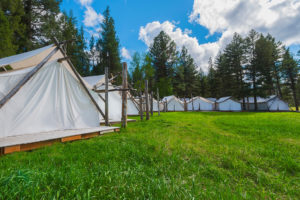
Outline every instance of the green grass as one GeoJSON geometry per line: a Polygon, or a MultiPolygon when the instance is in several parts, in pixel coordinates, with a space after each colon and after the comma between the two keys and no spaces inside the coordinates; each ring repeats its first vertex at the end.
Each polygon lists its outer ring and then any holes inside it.
{"type": "Polygon", "coordinates": [[[296,113],[216,113],[162,113],[161,117],[155,116],[150,121],[144,122],[130,123],[128,128],[118,133],[109,134],[101,137],[64,144],[58,144],[31,152],[23,152],[5,156],[0,158],[0,199],[299,199],[300,195],[300,115],[296,113]]]}

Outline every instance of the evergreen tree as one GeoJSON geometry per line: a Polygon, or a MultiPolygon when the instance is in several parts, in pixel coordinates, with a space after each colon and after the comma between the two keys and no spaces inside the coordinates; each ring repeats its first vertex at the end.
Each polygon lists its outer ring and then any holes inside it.
{"type": "MultiPolygon", "coordinates": [[[[24,35],[25,33],[25,25],[21,21],[24,16],[24,10],[23,5],[21,0],[1,0],[0,3],[0,10],[2,11],[9,23],[9,29],[10,29],[12,33],[9,33],[11,38],[12,46],[13,44],[14,48],[13,52],[15,53],[19,53],[23,52],[21,48],[20,48],[26,39],[24,35]]],[[[10,51],[11,47],[8,47],[8,51],[10,51]]],[[[3,49],[6,46],[2,46],[3,49]]]]}
{"type": "Polygon", "coordinates": [[[174,91],[177,96],[183,97],[187,97],[191,95],[195,95],[196,93],[196,76],[197,72],[196,70],[196,66],[192,57],[188,53],[188,52],[187,48],[183,46],[179,57],[177,66],[175,70],[175,76],[173,80],[174,81],[173,83],[174,91]]]}
{"type": "Polygon", "coordinates": [[[149,92],[155,92],[156,90],[154,88],[155,79],[154,78],[154,73],[155,75],[154,69],[152,65],[152,61],[150,56],[148,55],[150,54],[145,54],[143,61],[142,70],[144,80],[148,80],[148,88],[149,92]]]}
{"type": "Polygon", "coordinates": [[[60,10],[59,6],[62,0],[23,0],[24,9],[25,13],[24,17],[22,19],[22,23],[26,25],[25,36],[25,40],[20,47],[24,51],[28,51],[45,45],[51,43],[53,35],[54,37],[57,31],[61,28],[58,22],[56,17],[60,14],[60,10]]]}
{"type": "Polygon", "coordinates": [[[17,46],[13,45],[13,32],[10,28],[9,22],[5,16],[2,10],[0,10],[0,58],[9,56],[14,54],[16,50],[16,47],[17,46]]]}
{"type": "Polygon", "coordinates": [[[218,93],[218,88],[219,84],[218,83],[216,71],[213,64],[212,58],[210,58],[209,61],[208,71],[207,80],[208,89],[207,94],[208,97],[212,97],[217,98],[221,96],[218,93]]]}
{"type": "Polygon", "coordinates": [[[171,40],[170,36],[169,36],[163,31],[161,31],[158,36],[155,37],[153,43],[150,47],[149,54],[151,58],[153,66],[155,70],[155,74],[156,86],[157,87],[159,88],[160,96],[167,96],[172,94],[172,81],[174,70],[174,66],[176,63],[177,59],[177,55],[176,46],[175,42],[171,40]]]}
{"type": "Polygon", "coordinates": [[[141,67],[141,58],[139,53],[137,52],[135,52],[132,58],[132,60],[130,66],[133,68],[131,80],[132,81],[132,85],[137,91],[136,95],[139,95],[141,91],[142,93],[144,90],[144,84],[143,73],[141,67]]]}
{"type": "Polygon", "coordinates": [[[115,74],[122,71],[121,61],[119,51],[119,40],[117,37],[115,29],[114,20],[110,15],[110,11],[108,6],[103,14],[104,16],[104,20],[102,24],[101,25],[102,30],[101,33],[100,38],[97,43],[97,49],[99,50],[100,54],[100,63],[93,70],[93,74],[103,74],[104,72],[105,67],[109,67],[109,73],[111,73],[115,74]]]}
{"type": "Polygon", "coordinates": [[[282,63],[281,70],[283,77],[284,78],[286,83],[290,88],[291,91],[293,95],[294,103],[295,106],[297,111],[299,111],[299,107],[297,95],[297,91],[296,86],[299,74],[300,69],[297,63],[293,58],[290,53],[289,49],[287,49],[284,54],[282,63]]]}
{"type": "Polygon", "coordinates": [[[250,95],[253,95],[254,99],[254,102],[255,110],[257,110],[257,98],[260,94],[260,86],[262,83],[260,71],[259,67],[257,66],[256,47],[257,40],[259,39],[259,35],[256,31],[252,30],[251,30],[245,41],[246,43],[246,54],[245,54],[247,62],[246,67],[246,76],[247,80],[251,83],[251,91],[250,95]]]}
{"type": "Polygon", "coordinates": [[[199,95],[203,97],[209,97],[208,94],[207,89],[208,85],[207,82],[207,78],[205,74],[201,68],[200,69],[196,77],[197,83],[196,81],[196,86],[198,93],[195,94],[198,95],[199,95]]]}
{"type": "Polygon", "coordinates": [[[90,68],[94,69],[97,64],[98,66],[99,60],[99,55],[96,48],[96,42],[94,36],[92,35],[91,39],[90,37],[89,46],[89,57],[92,67],[90,68]]]}

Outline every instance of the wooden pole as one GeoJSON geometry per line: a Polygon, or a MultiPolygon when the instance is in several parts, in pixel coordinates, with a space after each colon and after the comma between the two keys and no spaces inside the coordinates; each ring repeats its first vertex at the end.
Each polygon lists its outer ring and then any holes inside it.
{"type": "Polygon", "coordinates": [[[149,120],[150,119],[149,112],[149,102],[148,87],[148,80],[145,80],[145,91],[146,105],[146,120],[149,120]]]}
{"type": "Polygon", "coordinates": [[[57,47],[49,53],[46,58],[45,58],[33,69],[13,88],[2,100],[1,98],[0,104],[0,108],[1,108],[17,93],[21,88],[23,86],[41,69],[50,59],[59,49],[59,47],[57,47]]]}
{"type": "Polygon", "coordinates": [[[153,93],[151,90],[151,94],[150,105],[151,116],[153,116],[153,93]]]}
{"type": "Polygon", "coordinates": [[[143,111],[144,113],[143,108],[143,101],[142,92],[140,92],[140,99],[139,104],[140,110],[139,108],[140,112],[140,118],[142,122],[143,120],[143,111]]]}
{"type": "Polygon", "coordinates": [[[164,102],[164,106],[165,104],[164,108],[164,112],[167,112],[168,109],[167,108],[168,104],[166,99],[166,102],[164,102]]]}
{"type": "Polygon", "coordinates": [[[160,107],[159,104],[160,106],[159,101],[160,103],[159,94],[159,88],[157,88],[157,102],[158,112],[158,116],[160,116],[160,107]]]}
{"type": "Polygon", "coordinates": [[[108,81],[108,67],[105,67],[105,125],[108,126],[109,126],[109,109],[108,111],[109,107],[108,102],[109,102],[108,97],[109,99],[108,90],[108,86],[109,82],[108,81]]]}
{"type": "MultiPolygon", "coordinates": [[[[127,127],[127,91],[123,90],[122,93],[122,127],[125,128],[127,127]]],[[[127,89],[128,85],[127,87],[127,63],[125,62],[123,62],[123,69],[122,74],[123,82],[122,86],[123,84],[123,89],[127,89]]]]}
{"type": "Polygon", "coordinates": [[[194,104],[193,95],[191,95],[192,101],[192,111],[194,111],[194,104]]]}

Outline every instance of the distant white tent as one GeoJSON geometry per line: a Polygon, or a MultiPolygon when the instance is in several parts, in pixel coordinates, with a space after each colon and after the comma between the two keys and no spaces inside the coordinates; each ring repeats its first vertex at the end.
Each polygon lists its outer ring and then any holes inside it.
{"type": "Polygon", "coordinates": [[[195,97],[188,102],[187,103],[187,107],[188,111],[213,111],[215,108],[215,103],[209,100],[202,97],[195,97]]]}
{"type": "MultiPolygon", "coordinates": [[[[288,103],[287,103],[279,98],[278,96],[274,95],[271,96],[266,98],[258,97],[257,96],[257,101],[258,111],[289,111],[289,108],[288,103]]],[[[247,110],[253,111],[255,110],[254,97],[248,97],[250,98],[245,98],[245,102],[246,106],[245,106],[247,110]]],[[[242,101],[243,100],[239,101],[242,102],[242,101]]]]}
{"type": "Polygon", "coordinates": [[[163,111],[164,107],[163,103],[161,102],[159,102],[155,99],[153,99],[153,110],[154,112],[158,112],[158,104],[159,106],[159,110],[162,111],[163,111]]]}
{"type": "Polygon", "coordinates": [[[164,97],[162,101],[165,102],[166,102],[167,106],[167,111],[184,111],[184,103],[179,100],[178,98],[173,95],[171,96],[164,97]]]}
{"type": "Polygon", "coordinates": [[[233,100],[233,98],[229,96],[230,97],[223,97],[217,100],[216,103],[217,107],[216,109],[220,111],[240,111],[242,110],[241,103],[237,102],[238,101],[233,100]]]}
{"type": "MultiPolygon", "coordinates": [[[[72,70],[70,65],[65,61],[57,62],[58,59],[65,57],[61,51],[56,51],[54,44],[46,47],[22,54],[0,59],[0,65],[6,72],[0,73],[0,98],[1,102],[6,102],[0,109],[0,138],[11,136],[24,135],[45,132],[62,130],[90,128],[99,127],[99,123],[102,118],[85,89],[78,78],[75,74],[77,72],[72,70]],[[54,53],[50,60],[42,67],[7,101],[4,100],[10,92],[19,85],[21,81],[35,70],[37,65],[48,56],[50,52],[54,53]]],[[[89,84],[85,83],[90,90],[91,88],[89,84]]],[[[96,100],[96,94],[92,94],[96,100]]]]}

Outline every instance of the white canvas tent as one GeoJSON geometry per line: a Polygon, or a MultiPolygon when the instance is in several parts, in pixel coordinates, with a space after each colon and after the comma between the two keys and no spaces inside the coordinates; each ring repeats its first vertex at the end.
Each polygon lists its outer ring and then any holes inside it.
{"type": "MultiPolygon", "coordinates": [[[[279,98],[278,96],[274,95],[271,96],[266,98],[258,97],[257,96],[257,101],[258,111],[289,111],[289,108],[288,103],[287,103],[279,98]]],[[[254,97],[248,97],[250,98],[245,98],[245,102],[246,106],[245,106],[247,110],[254,111],[255,109],[254,101],[254,97]]],[[[242,102],[242,101],[243,100],[239,101],[242,102]]]]}
{"type": "Polygon", "coordinates": [[[161,102],[159,102],[155,99],[153,99],[153,110],[154,112],[158,112],[158,105],[159,107],[159,111],[163,111],[164,107],[163,103],[161,102]]]}
{"type": "Polygon", "coordinates": [[[241,103],[238,102],[232,99],[232,97],[228,96],[230,97],[223,97],[217,100],[216,103],[217,107],[216,109],[220,111],[240,111],[242,110],[241,103]]]}
{"type": "MultiPolygon", "coordinates": [[[[81,77],[76,75],[67,61],[58,62],[58,59],[64,58],[64,54],[53,45],[22,54],[6,58],[0,59],[0,67],[7,69],[8,64],[12,70],[0,73],[0,98],[2,107],[0,109],[0,138],[12,136],[25,135],[63,130],[92,128],[99,127],[99,123],[102,117],[98,111],[96,106],[92,100],[100,101],[96,94],[92,94],[91,87],[88,83],[84,83],[88,86],[88,90],[95,99],[91,98],[85,89],[84,85],[80,81],[81,77]],[[27,77],[32,74],[31,78],[20,87],[16,86],[27,77]],[[14,88],[19,88],[7,101],[3,101],[11,93],[14,88]],[[40,63],[45,61],[45,57],[49,57],[50,51],[52,56],[43,66],[40,63]],[[31,73],[38,68],[35,66],[42,66],[36,73],[31,73]]],[[[100,106],[104,108],[104,103],[100,106]]]]}
{"type": "Polygon", "coordinates": [[[190,111],[213,111],[215,107],[215,103],[209,100],[202,97],[195,97],[188,102],[187,103],[187,110],[190,111]]]}
{"type": "MultiPolygon", "coordinates": [[[[109,120],[112,121],[116,122],[121,121],[122,111],[122,98],[121,93],[117,91],[112,91],[114,92],[109,92],[109,120]]],[[[105,88],[105,75],[99,75],[97,76],[89,76],[82,78],[84,79],[86,83],[90,84],[94,89],[99,90],[104,90],[105,88]]],[[[127,102],[127,115],[133,115],[131,116],[139,115],[139,111],[138,106],[135,102],[133,102],[131,98],[130,93],[127,94],[128,97],[127,102]]],[[[109,90],[118,88],[109,83],[109,90]]],[[[104,100],[105,98],[105,93],[102,93],[97,95],[101,95],[104,100]]],[[[101,99],[100,100],[103,102],[101,99]]]]}
{"type": "Polygon", "coordinates": [[[179,100],[178,98],[173,95],[171,96],[164,97],[162,101],[165,102],[167,107],[166,106],[167,111],[184,111],[184,103],[179,100]]]}

